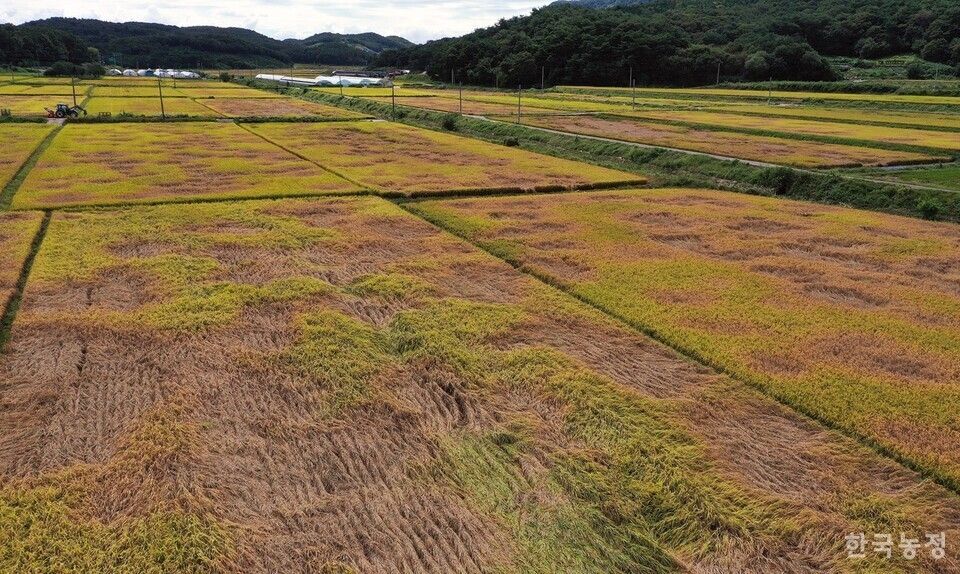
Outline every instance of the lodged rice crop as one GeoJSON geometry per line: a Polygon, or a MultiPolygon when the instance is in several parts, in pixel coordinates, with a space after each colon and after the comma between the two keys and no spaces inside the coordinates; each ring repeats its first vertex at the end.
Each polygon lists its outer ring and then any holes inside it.
{"type": "Polygon", "coordinates": [[[238,98],[234,99],[219,97],[220,98],[199,100],[202,105],[226,117],[311,117],[329,119],[358,119],[365,118],[362,114],[331,106],[294,98],[238,98]]]}
{"type": "Polygon", "coordinates": [[[89,99],[85,107],[88,113],[95,116],[101,113],[110,113],[111,115],[160,116],[162,111],[166,116],[200,116],[215,117],[221,115],[189,98],[179,97],[167,97],[165,92],[162,109],[160,99],[154,91],[153,97],[106,97],[95,95],[89,99]]]}
{"type": "Polygon", "coordinates": [[[960,133],[901,127],[879,126],[798,119],[752,116],[706,111],[680,110],[645,110],[630,113],[629,115],[643,118],[715,126],[720,128],[741,129],[751,129],[809,136],[821,136],[834,138],[890,144],[906,145],[952,151],[960,151],[960,133]]]}
{"type": "Polygon", "coordinates": [[[870,442],[955,487],[960,484],[960,232],[955,226],[833,207],[695,188],[538,197],[439,201],[414,204],[413,209],[539,275],[561,284],[578,296],[710,364],[751,383],[805,413],[870,442]]]}
{"type": "Polygon", "coordinates": [[[199,122],[178,123],[120,123],[67,125],[55,138],[28,175],[13,200],[13,207],[19,209],[70,206],[160,202],[226,198],[353,193],[359,191],[358,187],[256,136],[234,124],[199,122]]]}
{"type": "MultiPolygon", "coordinates": [[[[850,571],[843,535],[858,531],[959,532],[957,498],[840,435],[829,433],[742,384],[686,361],[668,349],[377,197],[168,205],[55,213],[37,258],[0,372],[5,414],[0,419],[0,570],[22,571],[50,563],[65,571],[276,572],[580,572],[593,574],[680,571],[790,571],[799,565],[814,571],[850,571]]],[[[855,569],[955,568],[955,556],[935,564],[922,554],[914,562],[868,557],[855,569]]],[[[510,206],[496,221],[511,221],[510,206]]]]}
{"type": "Polygon", "coordinates": [[[527,125],[572,133],[602,137],[624,141],[663,146],[796,167],[815,168],[879,166],[931,162],[950,158],[907,151],[897,151],[842,144],[816,142],[763,135],[743,134],[713,129],[701,129],[696,127],[648,122],[638,119],[610,116],[581,116],[545,116],[527,117],[522,121],[527,125]]]}
{"type": "Polygon", "coordinates": [[[253,124],[251,129],[277,143],[377,192],[398,195],[434,194],[458,191],[523,191],[585,188],[642,183],[644,178],[630,174],[448,134],[387,122],[339,122],[302,125],[293,130],[282,124],[253,124]]]}

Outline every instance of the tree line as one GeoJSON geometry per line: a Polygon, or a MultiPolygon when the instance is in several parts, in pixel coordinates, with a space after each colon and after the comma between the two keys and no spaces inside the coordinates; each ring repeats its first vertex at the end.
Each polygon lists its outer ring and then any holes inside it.
{"type": "Polygon", "coordinates": [[[929,60],[960,67],[960,5],[948,0],[731,0],[708,2],[700,0],[656,0],[635,5],[595,10],[572,2],[557,3],[458,38],[448,38],[405,49],[384,51],[377,60],[378,65],[426,70],[434,78],[482,85],[529,86],[565,84],[626,85],[631,69],[638,84],[701,85],[719,81],[768,80],[826,81],[837,78],[825,56],[879,57],[910,52],[929,60]]]}

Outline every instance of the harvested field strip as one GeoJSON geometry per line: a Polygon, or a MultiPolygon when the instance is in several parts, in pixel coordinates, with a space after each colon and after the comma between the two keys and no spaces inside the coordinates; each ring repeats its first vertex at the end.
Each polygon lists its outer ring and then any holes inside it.
{"type": "Polygon", "coordinates": [[[201,99],[197,102],[226,117],[311,117],[340,120],[353,119],[364,119],[364,115],[339,108],[300,99],[288,98],[270,98],[266,99],[248,98],[231,99],[227,98],[217,98],[215,99],[201,99]]]}
{"type": "Polygon", "coordinates": [[[703,111],[668,111],[651,110],[647,111],[630,112],[628,116],[650,119],[714,126],[725,129],[750,129],[809,136],[819,136],[845,139],[853,141],[904,145],[953,151],[960,151],[960,134],[953,132],[942,132],[904,128],[813,121],[804,119],[791,119],[749,116],[703,111]]]}
{"type": "MultiPolygon", "coordinates": [[[[161,116],[161,103],[159,97],[102,97],[94,94],[86,105],[88,113],[95,116],[101,113],[108,113],[112,115],[161,116]]],[[[216,117],[220,114],[188,98],[168,98],[164,96],[162,110],[166,116],[199,116],[216,117]]]]}
{"type": "Polygon", "coordinates": [[[0,125],[0,207],[5,207],[9,200],[6,189],[20,169],[45,138],[54,131],[54,126],[46,124],[20,123],[5,123],[0,125]]]}
{"type": "Polygon", "coordinates": [[[40,230],[44,216],[42,212],[28,212],[16,213],[2,212],[0,216],[0,352],[2,352],[13,317],[17,295],[23,286],[22,281],[29,259],[33,256],[32,246],[40,230]]]}
{"type": "Polygon", "coordinates": [[[559,190],[624,185],[634,182],[646,182],[643,177],[437,132],[384,122],[333,123],[298,125],[294,131],[283,124],[253,124],[249,129],[329,169],[382,194],[401,195],[437,194],[458,192],[559,190]]]}
{"type": "MultiPolygon", "coordinates": [[[[819,92],[801,92],[779,91],[700,88],[688,89],[637,88],[636,92],[646,97],[678,97],[687,96],[692,97],[763,100],[770,99],[823,101],[883,102],[887,103],[956,106],[960,106],[960,97],[883,94],[862,94],[819,92]]],[[[577,86],[560,86],[555,89],[561,92],[608,93],[631,94],[630,88],[581,87],[577,86]]]]}
{"type": "Polygon", "coordinates": [[[867,441],[957,490],[960,486],[960,386],[960,232],[953,226],[815,205],[711,191],[680,189],[541,197],[435,201],[411,204],[413,210],[565,288],[580,297],[716,367],[752,383],[797,408],[867,441]]]}
{"type": "Polygon", "coordinates": [[[949,158],[904,151],[897,151],[736,133],[643,121],[619,117],[573,116],[541,117],[525,117],[523,122],[528,125],[576,134],[595,136],[650,145],[658,145],[756,161],[806,168],[877,166],[941,161],[949,158]]]}
{"type": "MultiPolygon", "coordinates": [[[[842,536],[853,530],[960,531],[960,499],[833,433],[825,432],[738,383],[703,370],[652,341],[376,197],[180,205],[54,214],[0,368],[0,534],[0,569],[13,570],[40,560],[68,570],[101,569],[117,560],[138,570],[280,572],[619,572],[688,570],[754,572],[848,571],[842,536]]],[[[873,556],[857,567],[890,568],[873,556]]],[[[948,570],[959,565],[952,556],[935,566],[948,570]]],[[[932,561],[893,564],[933,569],[932,561]]]]}
{"type": "Polygon", "coordinates": [[[66,126],[30,172],[13,199],[14,209],[53,208],[84,205],[100,205],[243,198],[355,193],[361,191],[358,187],[259,138],[234,124],[222,123],[190,122],[186,123],[142,123],[131,129],[129,124],[75,124],[66,126]]]}

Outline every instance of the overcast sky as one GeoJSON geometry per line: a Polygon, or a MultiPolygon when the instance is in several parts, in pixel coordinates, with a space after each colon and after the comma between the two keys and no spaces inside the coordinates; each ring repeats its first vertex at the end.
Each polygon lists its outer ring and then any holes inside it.
{"type": "Polygon", "coordinates": [[[224,0],[220,2],[208,0],[147,0],[143,2],[110,0],[72,2],[68,0],[3,0],[0,4],[0,22],[19,23],[54,16],[98,19],[118,22],[127,21],[156,22],[182,26],[199,25],[233,26],[251,29],[278,39],[306,37],[318,32],[354,33],[371,31],[386,35],[399,35],[417,42],[467,33],[477,28],[493,25],[498,19],[528,13],[532,8],[546,4],[551,0],[396,0],[389,2],[374,0],[337,0],[322,2],[306,2],[294,0],[224,0]]]}

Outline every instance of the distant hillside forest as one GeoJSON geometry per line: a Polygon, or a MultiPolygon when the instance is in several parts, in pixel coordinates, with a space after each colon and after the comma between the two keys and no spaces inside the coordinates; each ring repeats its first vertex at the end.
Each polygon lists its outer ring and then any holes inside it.
{"type": "Polygon", "coordinates": [[[321,33],[302,40],[276,40],[250,30],[207,26],[181,27],[147,23],[113,23],[89,19],[51,18],[17,26],[7,25],[0,26],[0,63],[7,65],[47,65],[59,60],[79,64],[97,57],[104,62],[130,67],[219,68],[247,68],[284,66],[296,63],[348,65],[366,65],[372,63],[382,50],[409,47],[412,43],[400,37],[387,37],[372,33],[345,35],[330,33],[321,33]]]}
{"type": "Polygon", "coordinates": [[[626,85],[630,67],[639,84],[700,85],[716,82],[719,65],[720,81],[761,80],[835,80],[835,73],[824,56],[843,56],[874,59],[894,54],[914,54],[928,61],[950,64],[960,76],[960,4],[954,0],[654,0],[650,2],[621,0],[632,5],[604,9],[613,0],[586,0],[586,6],[578,2],[561,2],[533,11],[532,15],[509,19],[459,38],[449,38],[400,50],[385,51],[377,60],[378,65],[426,70],[434,79],[446,80],[452,77],[467,84],[539,86],[543,72],[546,84],[626,85]]]}

